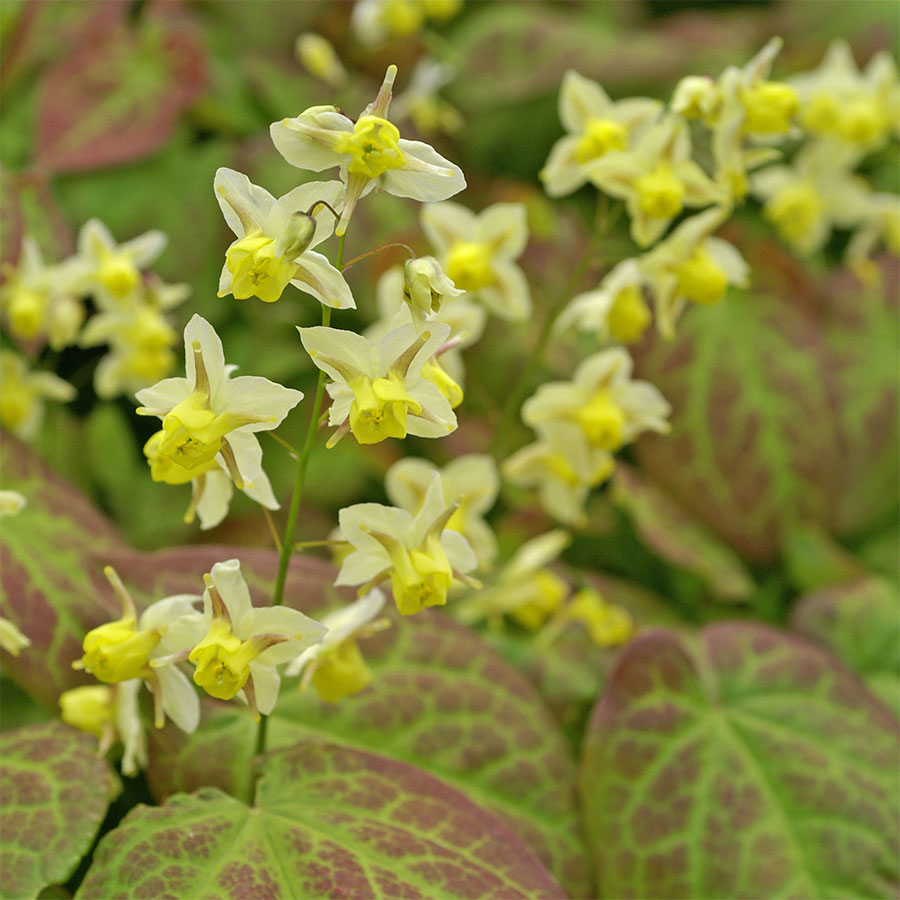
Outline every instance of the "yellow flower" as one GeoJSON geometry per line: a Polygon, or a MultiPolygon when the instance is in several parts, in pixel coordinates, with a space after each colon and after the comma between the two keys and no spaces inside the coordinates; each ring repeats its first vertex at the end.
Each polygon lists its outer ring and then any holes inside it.
{"type": "MultiPolygon", "coordinates": [[[[193,681],[217,699],[229,700],[241,693],[258,721],[260,714],[269,714],[275,706],[280,684],[276,665],[293,660],[323,638],[326,628],[298,611],[286,607],[254,608],[237,558],[213,565],[211,572],[205,576],[204,611],[180,636],[181,646],[176,658],[186,656],[195,666],[193,681]]],[[[155,665],[160,668],[168,666],[170,660],[161,660],[155,665]]]]}
{"type": "Polygon", "coordinates": [[[166,714],[185,732],[194,731],[199,721],[199,707],[196,695],[182,673],[173,666],[160,673],[153,667],[154,662],[175,650],[181,632],[196,616],[192,603],[198,598],[185,595],[176,595],[153,603],[138,617],[133,601],[115,570],[107,565],[103,571],[121,603],[122,615],[119,619],[91,629],[84,638],[82,658],[72,663],[72,668],[85,671],[107,684],[116,684],[142,678],[153,693],[155,725],[162,728],[166,714]]]}
{"type": "Polygon", "coordinates": [[[459,167],[445,159],[426,143],[401,139],[398,129],[387,119],[397,67],[388,66],[384,81],[374,101],[353,121],[334,106],[311,107],[296,117],[271,124],[270,133],[276,148],[289,163],[303,169],[320,171],[336,166],[341,166],[341,177],[347,184],[340,220],[335,231],[338,236],[343,235],[360,196],[377,187],[396,196],[423,201],[445,200],[465,188],[465,180],[459,167]]]}
{"type": "Polygon", "coordinates": [[[198,510],[205,527],[211,527],[224,517],[229,496],[221,497],[221,481],[210,476],[226,473],[237,488],[271,510],[279,507],[261,464],[261,449],[254,433],[276,428],[303,396],[300,392],[256,376],[232,376],[232,367],[226,366],[221,342],[212,326],[202,317],[195,315],[185,328],[186,377],[167,379],[137,393],[139,415],[157,415],[162,421],[162,429],[149,439],[144,448],[154,480],[173,484],[194,483],[194,492],[187,516],[188,522],[198,510]],[[211,486],[217,490],[219,498],[204,505],[204,494],[211,486]]]}
{"type": "Polygon", "coordinates": [[[379,590],[375,588],[352,603],[326,615],[321,621],[327,632],[320,642],[308,648],[286,668],[285,675],[292,676],[302,673],[301,689],[305,689],[311,682],[322,700],[334,703],[361,690],[371,682],[372,674],[356,642],[389,626],[389,619],[376,619],[385,602],[385,595],[379,590]]]}
{"type": "Polygon", "coordinates": [[[333,209],[340,208],[342,189],[340,182],[311,182],[298,187],[277,199],[239,172],[221,167],[216,173],[214,184],[216,197],[227,223],[237,237],[228,249],[220,278],[218,296],[223,297],[230,293],[242,300],[255,296],[267,303],[277,301],[289,283],[328,306],[335,308],[355,308],[355,302],[343,276],[325,257],[313,249],[331,235],[334,227],[333,209]]]}
{"type": "Polygon", "coordinates": [[[320,326],[298,329],[304,346],[316,366],[326,372],[333,381],[326,387],[333,401],[329,414],[329,424],[339,426],[326,445],[332,448],[349,430],[361,444],[377,443],[390,437],[403,438],[409,433],[425,437],[440,437],[455,429],[456,419],[447,398],[432,381],[426,378],[423,368],[444,342],[449,332],[448,326],[429,321],[421,335],[412,323],[393,328],[376,343],[356,333],[320,326]]]}
{"type": "Polygon", "coordinates": [[[476,566],[476,557],[463,535],[446,527],[456,508],[445,504],[440,477],[436,473],[427,489],[421,509],[414,515],[406,510],[369,503],[355,505],[339,511],[341,532],[356,550],[343,561],[335,585],[365,585],[360,593],[390,577],[395,602],[401,614],[410,615],[430,606],[445,604],[451,583],[454,579],[473,583],[465,574],[476,566]]]}
{"type": "Polygon", "coordinates": [[[30,440],[38,433],[44,414],[44,400],[49,399],[59,402],[67,402],[75,398],[76,392],[72,385],[49,372],[29,372],[25,361],[13,351],[0,351],[0,382],[2,386],[0,393],[0,423],[22,440],[30,440]]]}

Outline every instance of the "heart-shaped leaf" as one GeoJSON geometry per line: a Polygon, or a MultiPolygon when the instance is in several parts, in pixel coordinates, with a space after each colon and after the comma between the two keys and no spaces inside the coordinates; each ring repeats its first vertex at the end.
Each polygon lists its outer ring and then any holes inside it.
{"type": "MultiPolygon", "coordinates": [[[[394,617],[393,627],[361,645],[375,675],[370,688],[335,705],[320,702],[313,692],[301,693],[295,681],[286,683],[268,729],[268,747],[286,747],[310,736],[324,736],[350,746],[381,752],[432,771],[488,810],[505,818],[574,896],[588,895],[591,889],[575,802],[575,774],[571,751],[534,689],[476,634],[451,622],[444,614],[426,611],[409,618],[394,617]]],[[[157,796],[212,784],[241,796],[247,792],[251,775],[256,727],[246,708],[219,705],[190,738],[171,727],[155,735],[149,778],[157,796]]]]}
{"type": "Polygon", "coordinates": [[[581,786],[590,841],[602,897],[893,897],[897,893],[900,792],[900,749],[897,718],[868,692],[856,676],[815,645],[784,632],[753,625],[726,623],[708,627],[696,641],[662,630],[637,638],[622,655],[594,712],[584,751],[581,786]]]}
{"type": "Polygon", "coordinates": [[[0,734],[0,753],[3,763],[0,773],[0,804],[3,810],[2,837],[0,844],[0,892],[5,898],[34,898],[46,886],[65,881],[90,846],[115,791],[116,782],[103,758],[97,754],[97,740],[57,721],[17,729],[0,734]]]}
{"type": "Polygon", "coordinates": [[[708,523],[745,556],[764,563],[774,558],[788,528],[800,523],[815,523],[838,535],[879,523],[896,505],[898,476],[897,431],[897,313],[877,297],[856,292],[852,299],[859,312],[851,317],[823,288],[806,277],[798,290],[732,292],[720,305],[689,310],[680,323],[678,337],[672,342],[652,341],[639,360],[640,375],[659,385],[673,405],[671,435],[643,437],[637,444],[638,456],[653,478],[691,512],[708,523]]]}
{"type": "Polygon", "coordinates": [[[78,893],[79,898],[174,896],[200,898],[408,897],[559,898],[563,893],[540,863],[507,825],[485,812],[459,792],[414,766],[375,754],[317,741],[308,741],[267,758],[253,808],[210,787],[191,795],[175,795],[159,808],[137,807],[98,847],[95,860],[78,893]]]}
{"type": "Polygon", "coordinates": [[[861,577],[850,582],[816,591],[802,597],[793,610],[792,626],[825,644],[842,660],[860,674],[873,692],[896,712],[900,712],[900,595],[895,585],[883,579],[872,577],[861,577]]]}

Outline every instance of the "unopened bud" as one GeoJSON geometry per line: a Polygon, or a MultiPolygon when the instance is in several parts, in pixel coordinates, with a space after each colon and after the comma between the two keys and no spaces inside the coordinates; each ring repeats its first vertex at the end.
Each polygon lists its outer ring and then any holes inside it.
{"type": "Polygon", "coordinates": [[[316,221],[312,216],[302,212],[295,212],[285,223],[279,232],[275,242],[274,251],[276,256],[286,259],[293,260],[306,250],[315,235],[316,221]]]}
{"type": "Polygon", "coordinates": [[[425,312],[438,312],[444,298],[458,296],[463,293],[447,276],[436,259],[430,256],[407,260],[404,266],[404,298],[413,308],[425,312]]]}

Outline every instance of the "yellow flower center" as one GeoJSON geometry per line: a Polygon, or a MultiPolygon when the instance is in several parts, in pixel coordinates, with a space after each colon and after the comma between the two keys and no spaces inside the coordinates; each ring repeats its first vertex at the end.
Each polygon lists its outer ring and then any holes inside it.
{"type": "Polygon", "coordinates": [[[172,347],[177,338],[176,333],[159,313],[151,309],[142,309],[134,321],[125,332],[123,336],[131,352],[126,357],[125,370],[151,383],[162,379],[170,372],[174,365],[175,359],[172,347]]]}
{"type": "Polygon", "coordinates": [[[457,241],[449,249],[445,263],[445,270],[447,275],[460,290],[473,292],[491,284],[496,280],[491,264],[493,254],[490,245],[484,242],[457,241]]]}
{"type": "Polygon", "coordinates": [[[141,279],[140,273],[130,256],[126,253],[111,251],[104,248],[101,252],[101,260],[96,271],[96,278],[111,294],[120,299],[124,299],[134,291],[141,279]]]}
{"type": "Polygon", "coordinates": [[[421,377],[435,385],[440,392],[448,401],[451,407],[455,409],[462,402],[464,395],[461,387],[442,367],[436,357],[432,357],[422,366],[421,377]]]}
{"type": "Polygon", "coordinates": [[[392,577],[392,592],[399,611],[402,615],[411,615],[429,606],[444,605],[452,580],[452,568],[437,537],[429,537],[422,547],[409,551],[398,547],[391,555],[394,566],[392,577]]]}
{"type": "Polygon", "coordinates": [[[369,115],[360,117],[355,124],[353,132],[342,134],[334,148],[338,153],[347,154],[352,157],[348,167],[349,173],[374,178],[389,170],[403,168],[406,164],[406,159],[398,144],[400,137],[399,131],[395,125],[384,118],[369,115]]]}
{"type": "Polygon", "coordinates": [[[446,21],[452,18],[458,13],[462,6],[462,0],[421,0],[421,3],[427,16],[440,21],[446,21]]]}
{"type": "Polygon", "coordinates": [[[407,392],[404,381],[397,373],[390,372],[387,377],[372,379],[364,375],[349,384],[355,395],[349,414],[350,429],[360,444],[377,443],[389,437],[403,438],[407,435],[406,426],[407,413],[410,409],[415,415],[422,412],[422,406],[407,392]]]}
{"type": "Polygon", "coordinates": [[[721,300],[726,291],[728,283],[727,275],[703,246],[698,246],[690,257],[676,269],[678,280],[677,291],[679,296],[700,303],[711,305],[721,300]]]}
{"type": "Polygon", "coordinates": [[[156,631],[138,631],[134,617],[130,616],[98,627],[88,632],[83,641],[83,655],[80,666],[102,682],[114,683],[144,676],[149,672],[148,665],[149,655],[159,642],[160,634],[156,631]]]}
{"type": "Polygon", "coordinates": [[[866,145],[875,142],[881,138],[885,130],[890,127],[889,122],[889,116],[884,114],[875,96],[861,96],[842,107],[837,122],[837,130],[841,137],[850,142],[866,145]]]}
{"type": "Polygon", "coordinates": [[[640,288],[632,284],[620,291],[616,296],[608,316],[608,326],[613,339],[623,343],[632,343],[640,339],[651,320],[651,313],[640,288]]]}
{"type": "Polygon", "coordinates": [[[261,648],[253,641],[241,641],[233,632],[229,623],[223,619],[214,618],[207,636],[191,650],[188,659],[196,665],[192,680],[212,696],[224,700],[232,699],[245,685],[250,675],[249,664],[261,653],[261,648]]]}
{"type": "Polygon", "coordinates": [[[216,414],[208,408],[209,398],[204,394],[195,392],[175,406],[163,419],[163,437],[156,448],[158,455],[186,469],[206,471],[211,467],[207,465],[213,460],[222,447],[222,438],[237,425],[235,418],[230,413],[216,414]]]}
{"type": "Polygon", "coordinates": [[[611,150],[626,150],[628,134],[626,128],[620,123],[613,120],[592,118],[588,122],[582,135],[576,144],[574,153],[575,159],[578,163],[585,163],[602,156],[611,150]]]}
{"type": "Polygon", "coordinates": [[[671,219],[682,210],[685,191],[684,185],[674,173],[670,164],[663,160],[650,172],[637,178],[635,184],[639,208],[644,215],[657,219],[671,219]]]}
{"type": "Polygon", "coordinates": [[[165,431],[159,430],[144,445],[143,451],[150,464],[152,480],[172,484],[186,484],[206,472],[217,470],[220,466],[214,458],[203,464],[188,468],[178,464],[173,458],[160,455],[159,450],[160,443],[165,439],[165,431]]]}
{"type": "Polygon", "coordinates": [[[47,305],[47,292],[33,290],[20,285],[12,289],[8,307],[9,324],[13,333],[18,337],[24,340],[29,340],[38,336],[45,328],[47,305]]]}
{"type": "Polygon", "coordinates": [[[556,610],[565,598],[569,590],[566,582],[548,569],[540,569],[532,576],[532,580],[525,592],[527,598],[525,602],[513,609],[510,614],[519,624],[532,631],[538,630],[552,613],[556,610]]]}
{"type": "Polygon", "coordinates": [[[579,622],[585,625],[593,643],[600,647],[614,646],[626,642],[634,633],[634,623],[627,611],[620,607],[606,602],[596,590],[584,589],[577,593],[566,611],[566,617],[579,622]]]}
{"type": "Polygon", "coordinates": [[[314,663],[316,667],[312,678],[313,684],[322,700],[335,703],[347,696],[359,692],[372,681],[372,675],[354,639],[348,638],[333,648],[319,655],[314,663]]]}
{"type": "Polygon", "coordinates": [[[771,135],[785,133],[790,130],[792,120],[798,110],[799,101],[795,89],[786,84],[772,81],[761,81],[756,85],[743,91],[741,95],[741,101],[745,111],[744,131],[751,133],[771,135]]]}
{"type": "Polygon", "coordinates": [[[578,409],[575,415],[576,421],[581,425],[591,445],[601,449],[613,451],[622,445],[625,416],[623,411],[611,398],[608,390],[600,389],[593,394],[588,402],[578,409]]]}
{"type": "Polygon", "coordinates": [[[787,185],[768,200],[764,207],[764,214],[776,227],[785,240],[793,244],[801,244],[804,239],[815,226],[822,213],[822,202],[813,184],[805,181],[787,185]]]}
{"type": "Polygon", "coordinates": [[[266,302],[273,302],[279,299],[285,288],[296,273],[296,265],[293,260],[276,254],[274,240],[257,231],[249,234],[233,243],[226,252],[226,266],[232,275],[231,291],[236,299],[246,299],[255,296],[266,302]]]}
{"type": "Polygon", "coordinates": [[[101,685],[94,685],[75,688],[65,692],[58,698],[63,722],[82,731],[101,737],[106,727],[111,720],[113,692],[111,688],[101,685]]]}

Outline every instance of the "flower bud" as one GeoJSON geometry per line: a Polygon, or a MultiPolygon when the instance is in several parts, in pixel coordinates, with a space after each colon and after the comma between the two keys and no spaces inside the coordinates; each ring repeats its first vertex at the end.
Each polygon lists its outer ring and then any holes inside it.
{"type": "Polygon", "coordinates": [[[414,309],[423,312],[438,312],[445,297],[453,297],[461,295],[463,291],[457,288],[445,273],[436,259],[430,256],[407,260],[404,266],[404,299],[414,309]]]}
{"type": "Polygon", "coordinates": [[[306,250],[315,235],[316,227],[316,221],[312,216],[302,212],[294,212],[280,230],[276,239],[274,249],[275,255],[290,260],[294,259],[306,250]]]}

